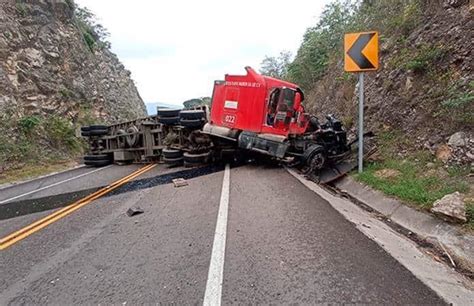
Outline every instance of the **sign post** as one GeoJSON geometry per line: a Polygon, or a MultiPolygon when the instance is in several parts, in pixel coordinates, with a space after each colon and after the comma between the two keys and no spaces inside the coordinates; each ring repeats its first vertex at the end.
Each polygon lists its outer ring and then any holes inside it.
{"type": "Polygon", "coordinates": [[[378,32],[363,32],[359,33],[351,33],[345,34],[344,41],[344,47],[345,51],[344,56],[344,68],[346,72],[355,72],[359,73],[358,89],[359,95],[358,138],[358,171],[360,174],[363,170],[363,146],[364,98],[364,71],[376,71],[379,67],[378,54],[378,32]]]}
{"type": "Polygon", "coordinates": [[[360,72],[359,75],[359,102],[358,135],[358,173],[362,173],[363,169],[363,127],[364,97],[364,72],[360,72]]]}

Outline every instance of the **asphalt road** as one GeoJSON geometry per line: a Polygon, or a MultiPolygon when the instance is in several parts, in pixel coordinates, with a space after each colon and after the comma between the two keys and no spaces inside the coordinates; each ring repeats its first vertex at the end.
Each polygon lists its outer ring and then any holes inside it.
{"type": "MultiPolygon", "coordinates": [[[[121,304],[125,303],[202,304],[210,282],[208,276],[215,238],[224,175],[223,166],[200,169],[167,168],[160,164],[128,184],[0,251],[0,304],[121,304]],[[177,177],[187,177],[188,186],[176,188],[169,181],[177,177]],[[145,212],[130,218],[125,211],[134,206],[140,206],[145,212]]],[[[442,300],[411,273],[322,199],[281,168],[266,166],[247,165],[231,169],[228,199],[227,231],[224,237],[225,253],[221,263],[223,270],[220,301],[224,304],[269,304],[360,303],[383,304],[443,304],[442,300]]],[[[72,198],[86,195],[136,170],[140,165],[122,167],[114,166],[86,175],[94,169],[82,168],[0,191],[0,238],[56,211],[70,203],[72,198]],[[38,192],[33,190],[66,181],[38,192]],[[30,194],[11,200],[7,200],[26,193],[30,194]]]]}

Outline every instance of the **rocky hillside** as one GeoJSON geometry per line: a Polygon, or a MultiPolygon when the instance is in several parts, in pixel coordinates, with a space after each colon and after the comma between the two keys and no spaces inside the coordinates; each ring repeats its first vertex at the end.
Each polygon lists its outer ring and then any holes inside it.
{"type": "Polygon", "coordinates": [[[131,78],[130,74],[111,51],[102,34],[103,28],[93,23],[91,13],[76,7],[72,0],[2,0],[0,10],[0,114],[1,125],[0,148],[0,167],[7,167],[16,161],[27,161],[39,152],[43,155],[67,154],[79,150],[80,144],[74,137],[74,132],[80,124],[90,122],[111,122],[140,117],[146,114],[145,106],[131,78]]]}
{"type": "MultiPolygon", "coordinates": [[[[474,135],[474,81],[473,77],[472,40],[474,26],[473,7],[466,1],[404,1],[405,5],[402,9],[388,10],[384,20],[372,16],[371,25],[365,29],[379,29],[381,36],[381,69],[375,73],[366,73],[365,91],[366,99],[366,128],[380,133],[389,133],[400,139],[399,153],[426,149],[446,161],[465,164],[473,162],[474,152],[474,135]],[[457,132],[461,132],[467,145],[459,152],[458,147],[446,148],[449,137],[457,132]]],[[[313,83],[309,91],[307,104],[312,112],[317,113],[333,112],[339,115],[350,128],[355,126],[357,115],[356,77],[343,72],[342,55],[328,58],[328,65],[324,76],[313,83]]],[[[380,10],[376,4],[369,4],[380,10]]]]}

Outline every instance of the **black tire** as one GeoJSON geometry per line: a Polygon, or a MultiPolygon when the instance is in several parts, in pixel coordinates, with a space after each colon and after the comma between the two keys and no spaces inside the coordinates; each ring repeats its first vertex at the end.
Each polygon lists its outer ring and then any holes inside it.
{"type": "Polygon", "coordinates": [[[168,149],[166,148],[162,150],[162,154],[164,158],[169,159],[182,158],[183,156],[183,152],[180,150],[172,149],[168,149]]]}
{"type": "Polygon", "coordinates": [[[312,170],[319,170],[323,168],[326,162],[327,157],[326,156],[326,152],[323,146],[319,145],[312,145],[304,152],[303,157],[303,163],[304,165],[312,170]]]}
{"type": "Polygon", "coordinates": [[[84,158],[85,161],[93,161],[106,160],[110,160],[112,159],[111,155],[107,154],[100,154],[96,155],[85,155],[84,158]]]}
{"type": "Polygon", "coordinates": [[[108,129],[92,129],[88,132],[89,136],[103,136],[108,134],[108,129]]]}
{"type": "Polygon", "coordinates": [[[88,126],[83,126],[80,128],[81,134],[81,136],[84,137],[89,137],[90,135],[90,127],[88,126]]]}
{"type": "Polygon", "coordinates": [[[98,167],[102,167],[110,164],[113,162],[110,160],[88,160],[84,162],[85,165],[89,166],[98,167]]]}
{"type": "Polygon", "coordinates": [[[97,130],[108,130],[108,126],[104,125],[91,125],[89,128],[90,131],[97,130]]]}
{"type": "Polygon", "coordinates": [[[204,166],[207,164],[203,162],[198,162],[194,163],[185,161],[184,162],[183,166],[186,168],[199,167],[204,166]]]}
{"type": "Polygon", "coordinates": [[[199,154],[192,154],[187,152],[183,154],[184,161],[187,163],[192,164],[203,164],[208,162],[210,158],[210,152],[203,153],[199,154]]]}
{"type": "Polygon", "coordinates": [[[179,117],[175,116],[177,117],[160,117],[158,118],[158,122],[166,125],[175,125],[179,123],[179,117]]]}
{"type": "Polygon", "coordinates": [[[198,128],[202,127],[205,121],[200,119],[180,119],[180,125],[181,125],[188,128],[198,128]]]}
{"type": "Polygon", "coordinates": [[[179,115],[180,119],[192,120],[195,119],[204,119],[206,118],[205,113],[203,110],[182,110],[179,115]]]}
{"type": "Polygon", "coordinates": [[[172,109],[162,108],[158,108],[157,110],[157,114],[160,118],[163,117],[178,117],[180,113],[181,109],[172,109]]]}
{"type": "Polygon", "coordinates": [[[184,159],[182,158],[184,157],[180,157],[178,158],[163,158],[164,163],[170,165],[180,165],[182,164],[184,159]]]}

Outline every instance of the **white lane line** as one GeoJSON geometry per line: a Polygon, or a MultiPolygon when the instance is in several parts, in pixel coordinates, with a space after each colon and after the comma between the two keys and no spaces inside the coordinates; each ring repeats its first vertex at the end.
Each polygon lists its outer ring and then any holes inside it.
{"type": "Polygon", "coordinates": [[[65,183],[84,176],[103,170],[112,166],[113,165],[108,165],[110,166],[103,167],[74,177],[49,185],[28,192],[9,198],[5,200],[0,201],[0,205],[16,199],[35,193],[55,186],[65,183]]]}
{"type": "Polygon", "coordinates": [[[212,251],[209,270],[203,305],[221,305],[221,298],[223,281],[224,259],[225,255],[226,237],[229,201],[230,171],[228,163],[225,168],[218,214],[212,251]]]}

